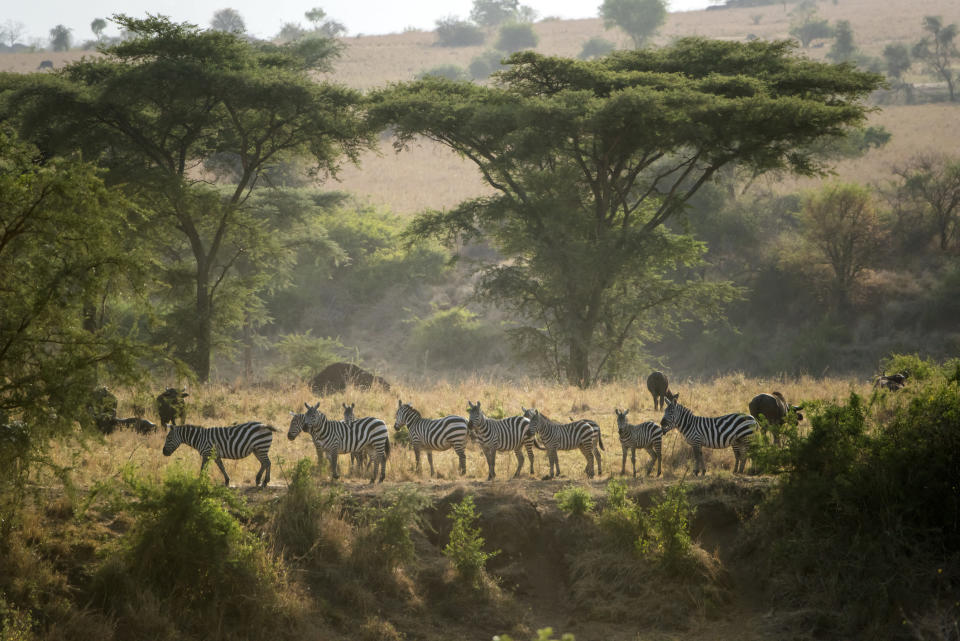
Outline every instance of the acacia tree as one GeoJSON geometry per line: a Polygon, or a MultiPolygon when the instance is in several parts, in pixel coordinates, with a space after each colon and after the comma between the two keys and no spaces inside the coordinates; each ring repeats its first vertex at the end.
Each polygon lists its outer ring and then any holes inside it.
{"type": "Polygon", "coordinates": [[[852,184],[833,184],[806,196],[801,214],[804,238],[820,261],[826,264],[832,272],[830,295],[831,303],[835,310],[845,313],[849,308],[852,294],[865,269],[878,260],[881,251],[888,243],[888,238],[871,193],[866,187],[852,184]]]}
{"type": "Polygon", "coordinates": [[[957,74],[952,67],[952,59],[958,56],[957,46],[954,42],[958,29],[956,22],[945,26],[940,16],[925,16],[923,20],[923,28],[931,35],[922,39],[913,47],[913,58],[922,61],[930,72],[941,77],[946,82],[951,102],[955,100],[955,86],[957,74]]]}
{"type": "Polygon", "coordinates": [[[107,22],[102,18],[96,18],[91,22],[90,26],[91,30],[94,34],[98,42],[102,40],[103,36],[103,32],[107,26],[107,22]]]}
{"type": "Polygon", "coordinates": [[[464,202],[450,211],[428,213],[417,218],[409,231],[413,238],[430,236],[467,241],[480,237],[489,239],[509,262],[485,265],[481,271],[480,295],[514,309],[518,337],[556,365],[571,383],[587,385],[605,373],[624,347],[654,339],[659,332],[691,314],[712,315],[735,293],[730,285],[700,281],[692,270],[703,248],[688,237],[671,231],[666,224],[684,209],[691,197],[721,169],[735,162],[759,172],[784,168],[811,175],[821,168],[807,147],[823,135],[839,135],[862,120],[866,109],[859,101],[882,81],[878,75],[793,57],[789,42],[724,43],[690,37],[663,49],[620,52],[598,61],[578,61],[524,52],[512,55],[496,86],[478,86],[429,78],[383,90],[372,97],[371,113],[380,124],[393,126],[400,148],[419,134],[450,147],[474,162],[496,195],[464,202]]]}
{"type": "Polygon", "coordinates": [[[72,38],[70,29],[61,24],[59,24],[50,30],[49,35],[50,43],[54,51],[68,51],[71,46],[71,42],[72,38]]]}
{"type": "Polygon", "coordinates": [[[960,240],[960,158],[931,153],[918,155],[903,165],[894,167],[894,173],[901,178],[898,190],[929,223],[937,237],[940,250],[947,251],[960,240]]]}
{"type": "Polygon", "coordinates": [[[210,24],[211,28],[215,30],[237,34],[242,34],[246,32],[246,28],[245,23],[241,15],[237,10],[230,8],[225,8],[216,11],[213,15],[210,24]]]}
{"type": "Polygon", "coordinates": [[[667,8],[664,0],[605,0],[600,7],[600,16],[603,20],[605,28],[620,27],[630,36],[636,48],[642,47],[648,39],[652,37],[666,20],[667,8]]]}
{"type": "Polygon", "coordinates": [[[342,159],[354,160],[373,141],[358,115],[360,96],[352,90],[312,80],[307,74],[316,68],[326,68],[335,49],[322,39],[308,39],[288,46],[254,45],[231,33],[199,30],[195,25],[173,23],[162,15],[141,20],[116,15],[114,19],[136,37],[106,49],[102,58],[81,61],[66,68],[61,78],[46,82],[25,81],[8,104],[19,112],[23,130],[50,150],[79,148],[109,169],[109,179],[125,185],[149,215],[140,228],[160,244],[165,280],[172,291],[190,282],[193,294],[189,313],[179,313],[180,352],[202,381],[208,379],[216,329],[239,325],[242,309],[256,292],[238,285],[236,265],[253,250],[257,217],[246,202],[270,167],[292,156],[311,156],[319,173],[335,173],[342,159]],[[237,175],[228,189],[211,188],[197,168],[214,156],[234,157],[237,175]]]}

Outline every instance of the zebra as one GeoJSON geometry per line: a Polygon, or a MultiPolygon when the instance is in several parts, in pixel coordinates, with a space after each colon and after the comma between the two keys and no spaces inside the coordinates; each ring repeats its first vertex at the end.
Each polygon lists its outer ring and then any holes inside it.
{"type": "Polygon", "coordinates": [[[370,483],[377,483],[379,467],[379,482],[383,482],[385,475],[385,466],[390,450],[387,427],[383,421],[374,418],[364,419],[350,423],[343,421],[331,421],[318,410],[319,404],[311,406],[305,403],[308,412],[301,414],[291,413],[292,417],[287,436],[289,440],[295,439],[301,431],[310,433],[320,459],[325,453],[331,464],[331,475],[334,480],[339,479],[338,464],[338,457],[341,452],[357,452],[372,446],[374,452],[374,468],[370,483]]]}
{"type": "MultiPolygon", "coordinates": [[[[365,449],[357,452],[350,452],[350,473],[352,473],[355,465],[364,470],[369,468],[372,461],[371,451],[373,446],[369,446],[365,449]]],[[[362,427],[374,421],[386,425],[382,420],[372,417],[364,417],[357,419],[354,412],[355,402],[348,406],[342,402],[344,416],[343,421],[349,424],[356,422],[362,427]]]]}
{"type": "Polygon", "coordinates": [[[221,458],[234,459],[241,459],[253,453],[261,465],[256,477],[256,485],[261,487],[261,475],[263,478],[262,487],[267,487],[270,479],[271,462],[268,455],[272,443],[273,433],[278,431],[274,426],[254,421],[223,427],[206,428],[201,426],[187,424],[178,426],[170,425],[162,451],[165,456],[170,456],[181,444],[186,443],[198,451],[201,456],[201,473],[212,455],[224,478],[227,487],[230,481],[221,458]]]}
{"type": "Polygon", "coordinates": [[[483,413],[479,400],[475,405],[468,401],[468,427],[479,442],[488,463],[488,482],[496,477],[495,468],[496,453],[500,451],[514,451],[518,464],[513,478],[519,477],[524,463],[522,448],[526,448],[530,466],[530,475],[534,474],[533,461],[533,446],[544,449],[538,445],[529,430],[529,419],[523,416],[515,416],[497,420],[487,419],[483,413]]]}
{"type": "Polygon", "coordinates": [[[622,448],[622,462],[621,475],[625,475],[625,466],[628,450],[630,450],[633,473],[633,477],[636,478],[636,449],[643,448],[650,454],[651,459],[646,469],[647,476],[651,474],[655,462],[657,466],[657,477],[661,476],[662,450],[662,440],[665,430],[659,425],[652,421],[648,421],[638,424],[630,424],[626,421],[629,410],[622,410],[614,408],[617,418],[618,433],[622,448]]]}
{"type": "Polygon", "coordinates": [[[531,435],[539,436],[546,449],[550,466],[549,478],[554,478],[554,467],[557,476],[561,475],[557,451],[579,448],[587,462],[585,472],[590,479],[594,478],[594,455],[596,459],[597,474],[602,474],[602,461],[600,451],[604,449],[599,426],[596,422],[586,419],[575,420],[565,424],[554,422],[535,409],[523,408],[524,416],[530,420],[529,428],[531,435]]]}
{"type": "Polygon", "coordinates": [[[716,417],[702,417],[694,415],[692,411],[678,403],[679,392],[667,396],[667,405],[661,423],[665,430],[675,426],[693,448],[695,461],[694,476],[698,474],[705,475],[706,469],[703,461],[702,448],[721,449],[732,446],[735,456],[734,473],[744,473],[749,439],[757,427],[755,419],[748,415],[734,413],[716,417]]]}
{"type": "Polygon", "coordinates": [[[394,428],[399,431],[405,424],[408,428],[411,444],[414,450],[417,475],[421,472],[420,452],[425,449],[431,476],[435,474],[432,457],[432,451],[441,451],[453,448],[459,459],[459,471],[461,475],[466,474],[466,457],[465,452],[468,430],[467,421],[462,417],[453,415],[438,419],[424,419],[421,414],[408,403],[404,404],[399,398],[394,428]]]}

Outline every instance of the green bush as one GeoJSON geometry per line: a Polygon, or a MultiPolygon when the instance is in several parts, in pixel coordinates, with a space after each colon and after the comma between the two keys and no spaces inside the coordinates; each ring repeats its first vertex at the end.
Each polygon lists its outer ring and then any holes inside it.
{"type": "Polygon", "coordinates": [[[281,496],[271,516],[270,528],[277,551],[282,550],[298,557],[304,557],[317,548],[323,539],[322,525],[325,519],[331,518],[338,510],[343,500],[342,491],[336,488],[324,489],[316,478],[317,466],[311,459],[303,458],[297,462],[288,481],[287,491],[281,496]]]}
{"type": "Polygon", "coordinates": [[[577,517],[583,516],[594,509],[594,502],[589,493],[585,488],[571,485],[555,493],[554,497],[557,501],[558,508],[567,515],[577,517]]]}
{"type": "Polygon", "coordinates": [[[620,549],[633,549],[636,543],[640,538],[645,536],[646,526],[644,515],[640,507],[626,496],[626,484],[616,479],[611,479],[607,485],[607,499],[606,506],[597,517],[597,525],[607,537],[613,547],[620,549]]]}
{"type": "Polygon", "coordinates": [[[500,327],[487,321],[479,320],[476,314],[463,307],[459,306],[444,310],[434,309],[432,314],[424,318],[412,319],[409,338],[405,347],[410,355],[426,367],[446,367],[455,368],[469,362],[473,368],[504,362],[505,356],[505,334],[500,327]]]}
{"type": "Polygon", "coordinates": [[[482,80],[487,78],[495,72],[505,68],[500,62],[504,56],[503,52],[492,50],[487,50],[472,60],[467,68],[472,79],[477,80],[482,80]]]}
{"type": "Polygon", "coordinates": [[[170,613],[170,619],[158,626],[180,630],[176,636],[265,638],[276,631],[281,583],[279,570],[267,553],[262,542],[242,527],[235,514],[245,514],[245,507],[230,489],[211,483],[207,476],[185,471],[175,465],[160,485],[130,475],[125,479],[137,497],[128,508],[138,516],[135,524],[97,570],[93,582],[94,602],[129,626],[137,626],[136,614],[143,603],[159,603],[162,611],[170,613]]]}
{"type": "MultiPolygon", "coordinates": [[[[801,445],[803,440],[798,423],[797,414],[793,411],[786,416],[784,421],[776,430],[780,437],[780,445],[775,445],[773,441],[773,427],[768,425],[765,417],[761,416],[756,419],[760,428],[754,435],[750,451],[750,458],[752,465],[752,472],[762,474],[776,474],[792,469],[792,464],[801,445]]],[[[816,403],[812,402],[804,405],[808,414],[815,411],[816,403]]]]}
{"type": "Polygon", "coordinates": [[[283,363],[270,369],[270,376],[275,377],[295,377],[303,381],[309,381],[330,364],[340,361],[348,354],[347,348],[341,343],[339,339],[314,337],[308,328],[307,332],[282,335],[275,346],[282,357],[283,363]]]}
{"type": "Polygon", "coordinates": [[[636,541],[637,550],[644,556],[655,552],[667,566],[675,566],[690,558],[692,544],[689,523],[695,511],[688,499],[685,486],[681,483],[667,488],[661,497],[655,500],[654,504],[646,514],[646,534],[636,541]]]}
{"type": "Polygon", "coordinates": [[[440,46],[451,47],[474,46],[483,44],[485,37],[483,30],[475,24],[451,16],[436,21],[436,44],[440,46]]]}
{"type": "Polygon", "coordinates": [[[366,507],[359,515],[359,530],[352,552],[352,557],[356,566],[362,571],[371,576],[379,576],[391,573],[402,564],[411,562],[414,558],[414,546],[410,529],[422,523],[421,511],[431,504],[430,499],[414,486],[405,486],[387,493],[383,505],[366,507]]]}
{"type": "Polygon", "coordinates": [[[511,53],[527,49],[534,49],[538,43],[538,37],[534,31],[532,25],[525,23],[513,23],[504,25],[500,28],[498,39],[495,46],[496,49],[504,52],[511,53]]]}
{"type": "Polygon", "coordinates": [[[893,374],[909,370],[909,377],[906,384],[909,386],[911,382],[929,380],[941,371],[939,366],[933,361],[921,358],[918,354],[898,354],[894,353],[881,360],[880,369],[887,374],[893,374]]]}
{"type": "Polygon", "coordinates": [[[461,501],[452,505],[449,517],[453,524],[448,544],[443,548],[443,554],[451,559],[461,578],[478,588],[484,572],[486,563],[491,558],[497,555],[500,551],[487,552],[483,550],[484,540],[478,527],[473,526],[479,515],[475,512],[474,501],[472,495],[466,495],[461,501]]]}
{"type": "Polygon", "coordinates": [[[577,57],[582,60],[588,60],[605,56],[610,53],[615,49],[614,43],[599,36],[595,36],[586,41],[577,57]]]}
{"type": "MultiPolygon", "coordinates": [[[[549,628],[538,629],[536,637],[533,638],[532,641],[557,641],[553,636],[553,629],[548,627],[549,628]]],[[[497,635],[493,637],[493,641],[514,641],[509,635],[497,635]]],[[[575,641],[574,634],[567,633],[562,635],[561,639],[559,641],[575,641]]]]}
{"type": "Polygon", "coordinates": [[[430,68],[421,72],[416,75],[416,79],[422,79],[428,77],[438,77],[452,81],[465,82],[470,80],[470,76],[465,69],[457,65],[451,64],[445,64],[430,68]]]}

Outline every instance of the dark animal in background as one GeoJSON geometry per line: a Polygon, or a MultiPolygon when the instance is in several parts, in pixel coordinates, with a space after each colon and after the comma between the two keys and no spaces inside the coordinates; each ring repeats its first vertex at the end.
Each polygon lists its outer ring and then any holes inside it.
{"type": "Polygon", "coordinates": [[[178,390],[174,388],[168,388],[156,398],[158,414],[161,424],[165,426],[176,423],[178,418],[181,426],[185,423],[186,411],[186,405],[183,399],[189,394],[184,390],[178,390]]]}
{"type": "Polygon", "coordinates": [[[51,69],[51,71],[54,67],[53,64],[51,60],[42,60],[38,66],[38,70],[51,69]]]}
{"type": "Polygon", "coordinates": [[[909,370],[904,370],[900,372],[889,376],[884,373],[875,380],[874,389],[878,388],[885,389],[892,391],[896,391],[902,388],[905,384],[906,380],[910,375],[909,370]]]}
{"type": "Polygon", "coordinates": [[[655,371],[648,376],[646,383],[648,389],[653,399],[654,409],[663,409],[666,398],[670,392],[667,378],[665,374],[659,371],[655,371]]]}
{"type": "Polygon", "coordinates": [[[391,390],[389,383],[382,378],[364,370],[358,366],[348,363],[333,363],[315,376],[311,381],[311,387],[313,391],[321,396],[344,391],[349,384],[358,389],[370,389],[376,385],[387,391],[391,390]]]}
{"type": "Polygon", "coordinates": [[[777,391],[770,394],[763,393],[756,396],[749,402],[749,409],[750,415],[757,419],[764,417],[773,435],[774,444],[780,446],[780,429],[785,419],[790,412],[796,412],[797,421],[803,420],[803,416],[800,412],[803,406],[789,405],[781,392],[777,391]]]}
{"type": "Polygon", "coordinates": [[[131,427],[139,434],[144,435],[156,432],[158,425],[141,417],[128,417],[130,418],[117,419],[116,424],[127,427],[131,427]]]}
{"type": "Polygon", "coordinates": [[[116,429],[117,423],[117,412],[118,402],[117,397],[110,392],[108,388],[104,386],[100,386],[93,391],[90,399],[87,405],[87,410],[98,430],[105,434],[110,434],[116,429]]]}

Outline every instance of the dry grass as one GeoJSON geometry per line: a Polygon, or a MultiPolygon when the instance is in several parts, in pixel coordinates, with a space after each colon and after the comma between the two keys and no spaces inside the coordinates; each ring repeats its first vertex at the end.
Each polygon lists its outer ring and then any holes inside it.
{"type": "MultiPolygon", "coordinates": [[[[429,387],[404,386],[391,392],[351,390],[319,399],[321,411],[339,420],[341,403],[356,403],[358,416],[378,416],[392,427],[399,397],[421,411],[426,418],[466,413],[467,400],[480,401],[490,417],[520,414],[522,407],[536,407],[553,419],[592,418],[600,423],[605,447],[603,475],[592,483],[599,488],[612,473],[619,474],[621,451],[616,434],[615,407],[631,409],[631,421],[660,420],[663,413],[654,410],[643,381],[622,382],[584,389],[535,381],[508,383],[474,379],[457,383],[441,382],[429,387]]],[[[316,458],[314,446],[304,435],[291,442],[286,437],[290,411],[302,411],[303,403],[317,401],[305,386],[295,386],[279,389],[243,388],[218,383],[192,388],[187,421],[208,426],[216,426],[254,419],[268,422],[278,428],[271,451],[273,464],[271,485],[283,487],[294,462],[304,457],[316,458]]],[[[123,430],[99,440],[92,440],[79,452],[65,445],[55,452],[57,463],[72,468],[75,483],[88,487],[101,480],[119,476],[126,465],[133,465],[146,477],[161,479],[165,468],[176,461],[190,469],[199,465],[199,454],[184,444],[168,459],[161,454],[164,433],[142,436],[123,430]]],[[[817,399],[843,399],[852,391],[869,393],[870,382],[845,379],[755,379],[736,374],[707,381],[672,381],[671,388],[681,393],[681,401],[698,414],[710,416],[746,410],[750,398],[762,391],[781,390],[792,403],[817,399]]],[[[470,443],[467,453],[467,475],[461,479],[457,470],[457,458],[452,451],[435,453],[434,460],[439,478],[429,478],[426,460],[422,476],[415,475],[413,450],[395,445],[388,463],[386,485],[414,481],[425,486],[449,488],[451,482],[477,485],[487,477],[486,463],[477,445],[470,443]]],[[[690,471],[689,448],[674,431],[664,441],[664,480],[685,476],[690,471]]],[[[251,488],[259,465],[253,456],[240,461],[224,461],[233,486],[251,488]]],[[[586,481],[583,456],[577,450],[559,453],[563,477],[555,483],[558,490],[567,481],[586,481]]],[[[734,460],[731,450],[706,452],[709,475],[729,474],[734,460]]],[[[497,483],[509,483],[516,465],[512,452],[498,455],[497,483]]],[[[368,481],[362,476],[346,478],[346,456],[340,460],[344,483],[359,491],[368,481]]],[[[545,454],[535,450],[535,480],[548,473],[545,454]]],[[[120,390],[120,415],[130,414],[131,397],[120,390]]],[[[213,463],[207,469],[216,483],[223,479],[213,463]]],[[[646,464],[646,453],[640,452],[637,461],[646,464]]],[[[529,479],[526,464],[521,478],[529,479]]]]}

